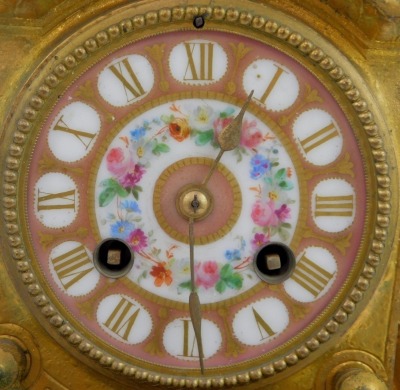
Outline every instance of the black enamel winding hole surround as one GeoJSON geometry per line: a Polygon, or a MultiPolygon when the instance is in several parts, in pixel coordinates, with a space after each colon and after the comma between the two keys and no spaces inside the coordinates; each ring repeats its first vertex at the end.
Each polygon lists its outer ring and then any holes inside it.
{"type": "Polygon", "coordinates": [[[273,242],[261,247],[259,251],[255,255],[253,260],[255,271],[260,278],[266,282],[272,284],[276,284],[281,283],[290,277],[295,268],[296,260],[293,251],[288,246],[278,242],[273,242]]]}
{"type": "Polygon", "coordinates": [[[94,258],[94,264],[98,271],[104,275],[111,278],[119,278],[127,274],[133,266],[134,260],[134,255],[127,243],[122,240],[113,238],[109,238],[102,241],[96,248],[93,256],[94,258]]]}

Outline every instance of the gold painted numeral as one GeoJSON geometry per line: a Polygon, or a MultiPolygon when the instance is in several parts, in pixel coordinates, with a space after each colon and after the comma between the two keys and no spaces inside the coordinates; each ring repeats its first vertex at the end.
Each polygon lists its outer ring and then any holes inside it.
{"type": "Polygon", "coordinates": [[[68,126],[64,120],[62,115],[55,125],[53,129],[55,131],[60,131],[68,133],[76,137],[85,147],[87,150],[96,135],[91,133],[79,130],[73,129],[68,126]]]}
{"type": "Polygon", "coordinates": [[[109,317],[104,324],[110,330],[122,338],[127,341],[129,337],[131,331],[134,325],[140,310],[139,308],[132,312],[133,303],[122,297],[117,305],[109,317]]]}
{"type": "Polygon", "coordinates": [[[266,101],[269,96],[276,85],[279,79],[285,71],[284,70],[284,69],[276,65],[275,65],[277,69],[272,79],[265,90],[265,91],[261,97],[262,98],[255,98],[264,104],[266,104],[266,101]]]}
{"type": "Polygon", "coordinates": [[[83,278],[86,275],[91,272],[94,268],[90,259],[83,245],[81,245],[76,248],[61,255],[52,259],[51,260],[54,266],[54,269],[63,286],[67,290],[73,285],[83,278]]]}
{"type": "Polygon", "coordinates": [[[192,326],[191,321],[189,320],[184,319],[182,320],[183,326],[183,346],[182,355],[179,356],[188,357],[199,357],[195,353],[196,344],[196,340],[194,336],[190,338],[190,330],[192,326]]]}
{"type": "Polygon", "coordinates": [[[184,44],[188,60],[186,71],[184,76],[184,80],[213,80],[213,64],[214,44],[210,42],[208,43],[203,42],[197,43],[191,43],[185,42],[184,44]]]}
{"type": "Polygon", "coordinates": [[[75,199],[76,193],[75,189],[54,194],[43,192],[38,189],[38,199],[37,210],[39,211],[50,210],[71,209],[75,210],[75,199]],[[54,203],[55,200],[59,200],[61,202],[58,204],[54,203]]]}
{"type": "Polygon", "coordinates": [[[334,275],[330,273],[309,259],[303,254],[303,255],[297,264],[294,272],[290,278],[308,291],[315,297],[319,295],[321,291],[325,288],[334,275]]]}
{"type": "Polygon", "coordinates": [[[350,217],[353,215],[354,203],[354,195],[336,196],[320,196],[316,195],[316,206],[315,217],[335,216],[338,217],[350,217]]]}
{"type": "Polygon", "coordinates": [[[260,333],[261,339],[262,340],[266,339],[274,335],[275,333],[272,329],[268,324],[254,308],[253,306],[252,309],[254,316],[256,322],[260,333]]]}
{"type": "Polygon", "coordinates": [[[120,81],[123,85],[125,91],[126,97],[128,102],[137,98],[145,94],[145,92],[138,78],[132,68],[132,67],[127,58],[126,58],[121,61],[117,63],[110,66],[109,68],[112,72],[120,81]],[[123,67],[129,75],[130,81],[125,77],[123,73],[123,67]],[[129,98],[128,90],[133,96],[133,98],[129,98]]]}
{"type": "Polygon", "coordinates": [[[307,154],[314,149],[323,144],[334,138],[339,136],[339,133],[334,124],[330,122],[330,124],[321,129],[304,139],[300,141],[300,144],[305,153],[307,154]]]}

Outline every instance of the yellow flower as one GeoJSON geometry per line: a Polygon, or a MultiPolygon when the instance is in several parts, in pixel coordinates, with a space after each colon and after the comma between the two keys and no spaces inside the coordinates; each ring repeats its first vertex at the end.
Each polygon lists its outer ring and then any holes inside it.
{"type": "Polygon", "coordinates": [[[144,153],[144,149],[143,146],[141,146],[137,148],[137,155],[139,158],[143,157],[144,153]]]}
{"type": "Polygon", "coordinates": [[[274,191],[270,191],[268,195],[271,200],[276,200],[278,198],[278,194],[274,191]]]}

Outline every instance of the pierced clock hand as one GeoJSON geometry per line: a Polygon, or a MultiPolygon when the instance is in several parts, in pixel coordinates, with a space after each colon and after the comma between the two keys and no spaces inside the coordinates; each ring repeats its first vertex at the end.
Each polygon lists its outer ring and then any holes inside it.
{"type": "Polygon", "coordinates": [[[215,170],[221,158],[225,151],[229,151],[234,149],[239,146],[241,137],[242,120],[249,104],[254,91],[253,89],[248,96],[238,115],[234,118],[232,122],[227,126],[218,134],[217,139],[220,149],[219,153],[213,163],[207,175],[203,181],[202,185],[206,186],[208,182],[215,170]]]}
{"type": "MultiPolygon", "coordinates": [[[[189,221],[189,234],[190,256],[191,289],[189,300],[189,309],[198,348],[201,373],[204,374],[203,351],[202,341],[201,326],[201,309],[199,297],[196,290],[195,280],[194,265],[194,218],[190,216],[189,221]]],[[[200,205],[196,193],[191,204],[191,205],[195,213],[200,205]]]]}

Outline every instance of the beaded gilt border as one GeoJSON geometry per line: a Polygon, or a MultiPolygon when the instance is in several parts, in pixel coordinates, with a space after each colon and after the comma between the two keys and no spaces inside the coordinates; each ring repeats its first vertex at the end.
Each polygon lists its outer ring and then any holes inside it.
{"type": "Polygon", "coordinates": [[[380,256],[384,250],[390,219],[391,199],[389,167],[383,141],[373,115],[357,87],[340,66],[320,48],[300,34],[272,20],[233,8],[188,6],[160,10],[126,19],[103,30],[77,47],[60,61],[33,94],[24,109],[13,133],[13,138],[6,155],[3,185],[3,220],[5,224],[8,241],[16,268],[34,303],[52,326],[75,348],[101,366],[121,375],[167,386],[181,387],[218,388],[225,385],[242,384],[261,379],[271,377],[304,359],[330,339],[348,319],[362,299],[381,261],[380,256]],[[38,282],[26,253],[18,222],[18,181],[22,155],[37,115],[50,95],[52,90],[79,64],[100,48],[120,38],[140,29],[158,24],[187,21],[191,20],[197,15],[206,15],[211,20],[240,25],[261,32],[293,47],[314,64],[319,66],[342,91],[353,108],[365,132],[374,161],[378,202],[374,234],[366,261],[358,279],[341,306],[315,336],[310,338],[301,346],[287,355],[258,368],[241,374],[224,377],[185,378],[165,376],[138,368],[124,362],[99,349],[73,328],[54,307],[38,282]]]}

